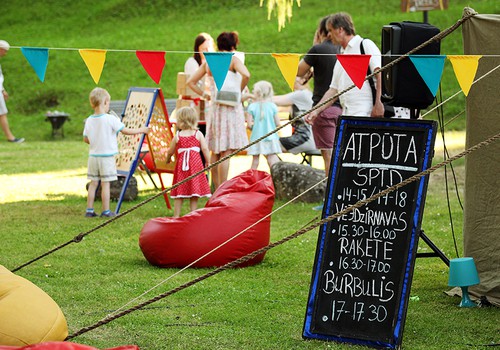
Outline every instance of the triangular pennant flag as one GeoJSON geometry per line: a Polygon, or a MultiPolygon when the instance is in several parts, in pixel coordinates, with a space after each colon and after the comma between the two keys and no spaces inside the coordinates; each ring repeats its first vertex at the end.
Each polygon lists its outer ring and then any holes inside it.
{"type": "Polygon", "coordinates": [[[367,71],[371,55],[353,54],[341,54],[336,57],[348,75],[356,86],[361,89],[367,74],[367,71]]]}
{"type": "Polygon", "coordinates": [[[158,52],[160,51],[136,51],[136,55],[143,67],[151,78],[158,84],[159,84],[165,64],[165,51],[158,52]]]}
{"type": "Polygon", "coordinates": [[[478,61],[483,56],[479,55],[464,55],[466,56],[458,55],[448,55],[447,57],[452,64],[455,74],[463,93],[467,96],[469,92],[478,68],[478,61]]]}
{"type": "Polygon", "coordinates": [[[106,58],[106,50],[86,49],[80,49],[79,52],[87,67],[95,83],[98,84],[104,65],[106,58]]]}
{"type": "Polygon", "coordinates": [[[230,66],[231,61],[233,54],[232,52],[204,52],[205,57],[208,65],[213,77],[218,90],[222,88],[228,71],[230,66]]]}
{"type": "Polygon", "coordinates": [[[444,61],[446,57],[445,55],[410,55],[409,57],[412,62],[420,75],[426,84],[433,96],[437,96],[436,95],[444,68],[444,61]]]}
{"type": "Polygon", "coordinates": [[[48,48],[35,48],[21,47],[21,51],[29,63],[35,71],[41,82],[44,82],[45,75],[48,64],[48,48]]]}
{"type": "Polygon", "coordinates": [[[294,84],[297,73],[300,55],[296,54],[277,54],[273,53],[272,55],[275,59],[282,74],[289,86],[292,91],[294,90],[294,84]]]}

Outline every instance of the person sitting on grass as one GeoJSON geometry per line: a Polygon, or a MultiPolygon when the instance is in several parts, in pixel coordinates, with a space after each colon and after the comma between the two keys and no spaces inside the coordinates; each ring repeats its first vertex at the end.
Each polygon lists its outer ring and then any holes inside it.
{"type": "MultiPolygon", "coordinates": [[[[308,78],[312,76],[312,74],[305,79],[301,77],[296,77],[294,85],[294,91],[283,95],[275,95],[273,98],[273,102],[278,106],[282,106],[291,107],[290,119],[293,119],[299,115],[301,115],[312,108],[313,101],[312,99],[313,93],[308,87],[308,78]]],[[[291,136],[281,137],[279,139],[283,152],[289,152],[293,154],[299,154],[303,152],[313,152],[317,151],[314,141],[311,126],[304,121],[304,118],[300,118],[292,123],[293,132],[291,136]]]]}
{"type": "Polygon", "coordinates": [[[143,127],[135,129],[126,128],[119,118],[113,115],[108,113],[110,102],[110,94],[104,89],[97,87],[90,92],[89,98],[91,107],[94,109],[94,113],[86,119],[83,134],[83,141],[89,144],[89,152],[87,178],[91,180],[88,189],[87,209],[85,215],[87,217],[93,217],[97,216],[94,210],[94,206],[95,194],[100,180],[101,184],[101,190],[102,210],[101,217],[112,217],[116,215],[115,213],[110,211],[110,182],[118,179],[115,161],[115,156],[118,152],[117,134],[121,132],[127,135],[146,134],[150,131],[149,127],[143,127]]]}

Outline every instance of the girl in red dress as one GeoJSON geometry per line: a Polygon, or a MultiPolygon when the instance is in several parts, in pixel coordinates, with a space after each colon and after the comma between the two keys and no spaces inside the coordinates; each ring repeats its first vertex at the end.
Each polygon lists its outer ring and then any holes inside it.
{"type": "MultiPolygon", "coordinates": [[[[183,107],[176,112],[177,126],[178,130],[175,135],[170,145],[167,155],[167,162],[170,162],[172,156],[177,151],[177,161],[174,173],[173,183],[175,184],[200,171],[204,168],[200,152],[203,152],[204,160],[209,160],[209,152],[206,141],[202,133],[198,129],[198,116],[194,108],[190,107],[183,107]]],[[[189,198],[190,200],[190,211],[196,210],[199,197],[210,197],[211,193],[205,173],[201,173],[192,179],[171,190],[171,197],[174,198],[174,213],[173,217],[180,217],[183,200],[189,198]]]]}

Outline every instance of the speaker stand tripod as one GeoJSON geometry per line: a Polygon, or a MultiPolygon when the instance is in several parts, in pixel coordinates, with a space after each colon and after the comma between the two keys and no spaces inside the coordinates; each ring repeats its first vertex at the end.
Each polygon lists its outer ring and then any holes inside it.
{"type": "Polygon", "coordinates": [[[416,256],[417,258],[422,257],[439,257],[448,267],[450,263],[449,260],[443,252],[430,240],[424,232],[422,229],[420,232],[420,237],[433,251],[434,252],[422,253],[417,253],[416,256]]]}

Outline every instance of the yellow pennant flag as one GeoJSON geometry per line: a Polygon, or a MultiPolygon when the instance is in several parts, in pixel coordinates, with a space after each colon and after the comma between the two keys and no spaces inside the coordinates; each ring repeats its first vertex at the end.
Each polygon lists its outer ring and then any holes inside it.
{"type": "Polygon", "coordinates": [[[300,55],[296,54],[273,54],[272,55],[275,59],[282,74],[292,91],[294,90],[294,84],[297,73],[300,55]]]}
{"type": "Polygon", "coordinates": [[[104,65],[106,57],[106,50],[88,49],[80,49],[79,52],[87,67],[95,83],[98,84],[104,65]]]}
{"type": "Polygon", "coordinates": [[[461,88],[464,94],[467,96],[469,92],[475,76],[478,66],[478,61],[483,56],[479,55],[446,55],[452,64],[456,77],[461,88]]]}

